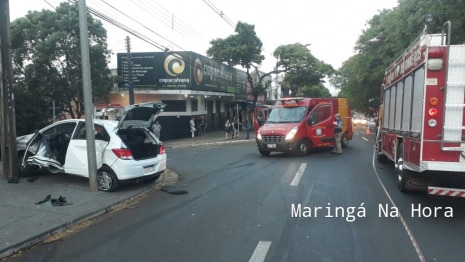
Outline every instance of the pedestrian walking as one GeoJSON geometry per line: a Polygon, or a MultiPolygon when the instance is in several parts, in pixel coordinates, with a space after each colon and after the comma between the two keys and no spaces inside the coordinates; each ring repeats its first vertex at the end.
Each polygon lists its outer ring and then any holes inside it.
{"type": "Polygon", "coordinates": [[[227,139],[228,139],[228,135],[231,131],[231,124],[228,118],[225,124],[226,138],[227,139]]]}
{"type": "Polygon", "coordinates": [[[156,135],[159,140],[161,140],[160,137],[160,135],[162,127],[157,120],[154,125],[152,127],[152,132],[156,135]]]}
{"type": "Polygon", "coordinates": [[[196,132],[194,117],[192,117],[190,121],[190,131],[192,134],[192,138],[196,137],[195,136],[195,130],[196,132]]]}
{"type": "Polygon", "coordinates": [[[202,136],[206,138],[206,134],[207,122],[204,117],[205,116],[202,116],[200,121],[201,135],[202,136]]]}
{"type": "Polygon", "coordinates": [[[233,138],[234,138],[238,139],[239,133],[239,126],[240,124],[238,118],[234,118],[233,123],[234,131],[233,138]]]}
{"type": "Polygon", "coordinates": [[[251,127],[250,121],[249,120],[247,116],[244,124],[244,126],[246,130],[246,139],[249,139],[249,135],[251,127]]]}
{"type": "Polygon", "coordinates": [[[234,118],[230,123],[231,123],[232,139],[236,138],[236,123],[234,118]]]}
{"type": "Polygon", "coordinates": [[[338,154],[339,155],[343,153],[342,151],[341,142],[342,131],[343,125],[343,121],[342,121],[339,113],[336,113],[334,116],[335,120],[333,123],[335,127],[334,132],[335,145],[333,151],[330,153],[334,154],[338,154]]]}

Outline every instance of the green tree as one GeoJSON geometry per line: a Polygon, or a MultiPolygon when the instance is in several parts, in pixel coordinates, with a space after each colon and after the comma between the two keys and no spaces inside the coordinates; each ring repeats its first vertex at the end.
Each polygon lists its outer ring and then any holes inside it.
{"type": "Polygon", "coordinates": [[[307,63],[311,55],[308,49],[303,45],[299,43],[279,46],[273,53],[273,56],[277,61],[273,70],[267,73],[261,73],[258,68],[266,57],[261,54],[263,44],[256,34],[254,25],[247,24],[239,21],[236,27],[235,34],[229,36],[223,39],[215,39],[210,42],[211,46],[207,51],[207,55],[214,59],[225,63],[231,66],[235,66],[239,65],[246,69],[248,81],[252,89],[251,94],[254,98],[252,107],[254,108],[259,95],[266,93],[269,82],[265,83],[263,80],[270,75],[301,70],[308,67],[307,63]]]}
{"type": "MultiPolygon", "coordinates": [[[[67,113],[73,118],[81,118],[84,113],[82,81],[81,53],[79,31],[78,10],[77,6],[67,3],[63,3],[53,11],[46,10],[30,12],[24,17],[11,22],[13,61],[16,79],[20,82],[17,93],[21,95],[17,98],[19,104],[23,103],[20,99],[26,99],[27,94],[37,95],[38,103],[50,103],[54,99],[57,106],[61,108],[61,113],[67,113]]],[[[108,102],[108,95],[114,83],[107,65],[111,54],[107,47],[106,31],[100,21],[93,19],[89,13],[87,19],[89,36],[92,85],[94,102],[108,102]]],[[[30,111],[31,114],[38,114],[39,119],[46,116],[41,112],[30,111]]]]}
{"type": "Polygon", "coordinates": [[[399,0],[399,5],[392,9],[381,11],[370,19],[367,23],[368,28],[362,32],[355,45],[356,55],[348,59],[338,71],[330,80],[333,86],[340,89],[340,94],[348,97],[352,107],[356,108],[365,113],[369,105],[368,100],[374,98],[379,98],[380,90],[386,68],[423,32],[425,25],[424,18],[426,14],[432,14],[435,18],[433,23],[429,24],[427,33],[440,33],[442,25],[447,21],[452,21],[452,27],[451,44],[458,44],[463,43],[465,39],[465,1],[459,0],[399,0]]]}
{"type": "Polygon", "coordinates": [[[329,90],[321,83],[320,83],[316,85],[306,86],[304,86],[299,90],[304,97],[311,97],[316,98],[320,97],[323,98],[332,97],[332,96],[329,90]]]}

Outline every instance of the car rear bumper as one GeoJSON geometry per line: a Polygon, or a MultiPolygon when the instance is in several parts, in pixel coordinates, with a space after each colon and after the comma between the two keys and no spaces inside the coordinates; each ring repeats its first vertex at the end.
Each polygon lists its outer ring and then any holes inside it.
{"type": "Polygon", "coordinates": [[[257,148],[258,150],[274,152],[290,152],[294,150],[295,150],[298,140],[299,139],[286,140],[288,141],[285,140],[281,142],[263,142],[263,141],[256,138],[257,148]]]}
{"type": "Polygon", "coordinates": [[[155,158],[143,160],[125,160],[117,159],[111,167],[117,176],[119,180],[124,180],[135,179],[139,178],[146,179],[151,177],[166,170],[166,165],[167,159],[166,154],[159,155],[155,158]],[[148,172],[144,172],[145,169],[148,172]]]}

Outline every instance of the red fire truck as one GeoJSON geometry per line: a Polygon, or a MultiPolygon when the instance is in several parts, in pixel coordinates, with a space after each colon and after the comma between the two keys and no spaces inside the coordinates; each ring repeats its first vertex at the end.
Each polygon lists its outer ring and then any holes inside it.
{"type": "Polygon", "coordinates": [[[307,155],[309,148],[320,147],[334,146],[334,114],[339,113],[343,122],[343,127],[341,141],[341,146],[345,149],[353,136],[351,114],[350,108],[346,98],[307,98],[300,97],[280,99],[275,105],[267,118],[264,112],[264,109],[259,107],[255,108],[254,113],[254,121],[255,137],[258,151],[263,155],[267,156],[272,152],[292,152],[302,156],[307,155]]]}
{"type": "Polygon", "coordinates": [[[465,179],[465,123],[465,116],[464,112],[465,102],[465,45],[450,45],[450,35],[451,25],[449,21],[444,24],[442,34],[421,34],[386,71],[381,91],[381,103],[376,144],[376,153],[378,162],[385,162],[389,159],[394,162],[398,187],[401,192],[412,190],[426,190],[428,194],[465,197],[465,190],[455,189],[465,179]],[[444,177],[453,177],[455,182],[445,181],[444,177]]]}

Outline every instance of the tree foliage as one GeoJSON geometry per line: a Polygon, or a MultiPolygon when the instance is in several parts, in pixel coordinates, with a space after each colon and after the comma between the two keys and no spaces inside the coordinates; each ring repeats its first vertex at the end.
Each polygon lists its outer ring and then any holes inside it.
{"type": "Polygon", "coordinates": [[[451,44],[461,44],[465,39],[465,1],[459,0],[399,0],[398,6],[392,9],[380,11],[367,22],[367,29],[363,30],[354,47],[357,54],[348,59],[330,80],[331,84],[341,90],[338,96],[346,96],[354,109],[367,112],[369,104],[368,99],[379,98],[380,90],[386,68],[423,32],[425,27],[424,16],[431,13],[435,18],[433,23],[428,25],[427,33],[440,33],[442,25],[447,21],[451,21],[452,25],[451,44]]]}
{"type": "MultiPolygon", "coordinates": [[[[55,100],[56,106],[61,108],[60,113],[67,113],[73,118],[80,118],[84,113],[82,82],[81,51],[79,32],[79,19],[77,6],[67,3],[63,3],[53,11],[46,10],[30,12],[24,17],[11,22],[13,64],[16,82],[16,94],[18,122],[19,130],[29,118],[34,118],[35,122],[49,118],[48,107],[52,105],[51,101],[55,100]]],[[[106,31],[103,27],[101,22],[92,18],[89,13],[87,18],[90,49],[91,70],[93,97],[95,102],[107,102],[109,93],[113,85],[113,80],[110,74],[107,64],[111,54],[107,47],[106,31]]]]}
{"type": "Polygon", "coordinates": [[[264,79],[273,74],[277,74],[285,72],[292,74],[294,78],[288,78],[290,82],[295,81],[302,85],[304,83],[309,86],[319,84],[324,73],[333,69],[313,57],[305,45],[298,43],[279,46],[273,53],[273,56],[277,61],[273,70],[267,73],[259,73],[258,68],[266,57],[261,53],[263,44],[256,34],[254,25],[238,22],[235,33],[223,39],[216,39],[211,41],[211,46],[207,51],[208,56],[232,66],[239,65],[247,70],[248,81],[252,88],[251,94],[254,98],[252,107],[255,107],[259,95],[265,94],[269,83],[264,83],[264,79]]]}

